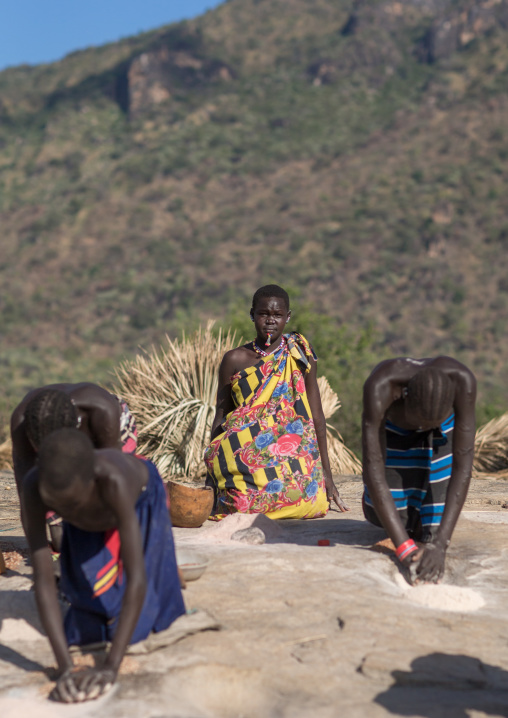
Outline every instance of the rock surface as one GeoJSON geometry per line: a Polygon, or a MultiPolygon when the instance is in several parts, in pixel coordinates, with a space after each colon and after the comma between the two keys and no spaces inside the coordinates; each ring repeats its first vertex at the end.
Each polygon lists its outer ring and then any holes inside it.
{"type": "Polygon", "coordinates": [[[35,716],[93,716],[106,711],[111,718],[149,716],[169,718],[294,718],[379,717],[388,715],[446,717],[508,716],[508,569],[506,492],[504,482],[475,482],[451,544],[443,585],[411,588],[405,583],[386,544],[371,549],[385,534],[363,520],[360,507],[361,483],[356,479],[341,480],[340,491],[353,510],[347,514],[331,513],[324,519],[267,524],[267,517],[231,517],[220,524],[209,522],[199,529],[175,529],[176,543],[205,551],[211,562],[200,580],[190,583],[184,595],[188,609],[204,608],[221,624],[222,630],[199,633],[149,655],[126,656],[116,688],[101,700],[77,706],[52,705],[46,699],[52,684],[46,675],[54,660],[37,618],[28,565],[0,576],[0,707],[2,718],[31,713],[35,716]],[[265,532],[266,544],[256,546],[230,540],[232,532],[248,528],[247,523],[265,532]],[[317,546],[318,539],[328,539],[331,546],[317,546]]]}

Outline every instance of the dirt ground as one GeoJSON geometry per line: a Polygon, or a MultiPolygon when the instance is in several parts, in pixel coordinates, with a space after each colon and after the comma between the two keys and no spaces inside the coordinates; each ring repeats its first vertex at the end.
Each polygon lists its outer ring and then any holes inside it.
{"type": "Polygon", "coordinates": [[[175,529],[176,547],[194,550],[210,561],[202,577],[190,583],[184,594],[188,609],[205,609],[220,625],[220,630],[202,631],[149,654],[126,656],[116,687],[105,698],[71,707],[47,701],[53,658],[38,621],[17,511],[16,493],[11,473],[0,473],[0,549],[19,553],[19,562],[0,578],[0,709],[2,718],[17,718],[21,712],[38,716],[96,716],[106,710],[111,718],[308,718],[405,716],[452,717],[508,716],[508,544],[508,486],[504,481],[475,480],[448,554],[446,574],[442,585],[410,587],[402,577],[391,552],[381,544],[385,533],[363,521],[360,503],[362,488],[360,477],[337,477],[337,485],[352,510],[346,514],[331,512],[324,520],[271,522],[263,516],[253,523],[265,532],[266,543],[255,546],[228,539],[228,524],[208,522],[200,529],[175,529]],[[317,545],[322,538],[330,541],[328,546],[317,545]]]}
{"type": "Polygon", "coordinates": [[[8,533],[9,529],[15,529],[20,527],[19,512],[19,504],[15,481],[12,472],[8,471],[0,471],[0,527],[2,530],[0,537],[8,533]]]}

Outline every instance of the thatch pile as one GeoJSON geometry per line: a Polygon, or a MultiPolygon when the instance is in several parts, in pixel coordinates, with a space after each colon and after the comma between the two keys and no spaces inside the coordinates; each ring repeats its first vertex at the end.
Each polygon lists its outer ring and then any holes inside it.
{"type": "MultiPolygon", "coordinates": [[[[154,349],[138,356],[132,361],[126,361],[116,371],[118,383],[113,390],[127,402],[136,419],[138,430],[138,453],[154,461],[163,477],[181,477],[198,481],[205,476],[204,450],[209,442],[211,425],[214,417],[218,382],[218,367],[224,353],[239,344],[234,334],[212,334],[213,322],[209,322],[205,330],[200,329],[191,337],[182,336],[182,340],[172,340],[167,336],[167,347],[158,352],[154,349]]],[[[339,433],[332,427],[327,425],[328,446],[332,471],[343,474],[361,473],[361,464],[351,451],[345,446],[339,433]]],[[[325,416],[328,420],[339,407],[340,403],[324,376],[318,380],[325,416]]]]}
{"type": "Polygon", "coordinates": [[[0,470],[13,470],[12,455],[12,443],[10,438],[0,444],[0,470]]]}
{"type": "MultiPolygon", "coordinates": [[[[211,425],[214,417],[218,378],[217,371],[223,354],[238,345],[235,334],[219,332],[217,337],[212,332],[213,322],[209,322],[204,331],[200,328],[192,337],[174,341],[167,337],[168,348],[157,353],[155,349],[122,364],[116,372],[118,384],[113,390],[127,402],[136,419],[139,437],[138,452],[155,462],[163,476],[180,476],[202,478],[205,473],[203,453],[209,441],[211,425]]],[[[508,479],[508,412],[479,428],[476,433],[473,472],[475,478],[491,477],[508,479]]],[[[362,474],[362,464],[353,452],[346,447],[340,434],[334,427],[327,423],[327,441],[332,472],[345,475],[362,474]]],[[[321,376],[318,382],[324,414],[327,421],[341,406],[337,395],[330,386],[326,377],[321,376]]],[[[0,444],[0,470],[12,470],[12,443],[10,438],[0,444]]]]}
{"type": "MultiPolygon", "coordinates": [[[[351,450],[346,447],[340,434],[334,427],[327,423],[327,441],[329,458],[332,472],[345,475],[362,474],[362,466],[360,461],[351,450]]],[[[320,392],[323,411],[326,419],[328,419],[339,409],[341,405],[337,395],[330,386],[326,377],[322,376],[317,380],[320,392]]]]}
{"type": "Polygon", "coordinates": [[[217,337],[212,332],[213,322],[209,322],[205,330],[200,329],[191,337],[182,336],[180,341],[167,338],[168,347],[159,353],[155,349],[122,364],[116,373],[118,381],[115,392],[125,400],[136,419],[138,431],[138,453],[154,462],[165,479],[171,476],[184,476],[199,480],[206,473],[202,455],[209,441],[211,425],[215,414],[216,398],[218,383],[218,367],[224,353],[238,345],[234,334],[228,333],[224,336],[220,330],[217,337]]]}
{"type": "Polygon", "coordinates": [[[473,464],[473,475],[477,478],[484,478],[487,476],[493,476],[496,478],[508,478],[508,412],[492,420],[477,430],[475,440],[475,452],[473,464]]]}

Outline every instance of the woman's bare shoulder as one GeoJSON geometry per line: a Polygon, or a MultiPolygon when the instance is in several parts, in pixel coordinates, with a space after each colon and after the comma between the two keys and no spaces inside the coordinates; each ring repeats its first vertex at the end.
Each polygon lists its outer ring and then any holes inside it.
{"type": "Polygon", "coordinates": [[[249,343],[230,350],[224,354],[221,364],[221,369],[228,372],[231,375],[252,365],[259,358],[256,352],[252,348],[252,343],[249,343]]]}

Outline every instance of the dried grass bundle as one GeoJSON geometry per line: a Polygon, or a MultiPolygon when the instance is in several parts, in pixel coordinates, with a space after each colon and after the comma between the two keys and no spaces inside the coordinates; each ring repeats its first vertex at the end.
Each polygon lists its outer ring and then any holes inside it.
{"type": "Polygon", "coordinates": [[[238,345],[234,333],[229,332],[224,336],[220,330],[217,337],[212,332],[214,321],[209,321],[204,332],[201,327],[191,338],[184,335],[180,341],[167,338],[168,347],[160,352],[152,350],[136,357],[133,361],[126,361],[116,371],[118,383],[114,391],[127,402],[136,419],[138,430],[138,452],[154,462],[163,476],[175,475],[197,478],[204,476],[203,452],[209,441],[211,426],[215,412],[218,377],[218,367],[224,353],[238,345]]]}
{"type": "Polygon", "coordinates": [[[326,377],[321,375],[317,380],[323,411],[326,419],[329,419],[341,406],[338,396],[331,387],[326,377]]]}
{"type": "Polygon", "coordinates": [[[501,416],[493,419],[477,430],[475,440],[475,452],[473,464],[474,475],[478,477],[484,474],[496,474],[496,477],[501,478],[500,471],[505,475],[508,470],[508,412],[501,416]]]}
{"type": "MultiPolygon", "coordinates": [[[[350,449],[345,445],[339,432],[332,426],[327,423],[327,441],[329,458],[332,472],[345,475],[362,474],[362,466],[360,461],[350,449]]],[[[337,395],[330,386],[327,378],[323,376],[317,379],[323,410],[326,419],[328,419],[339,409],[341,405],[337,395]]]]}
{"type": "MultiPolygon", "coordinates": [[[[205,330],[200,329],[191,337],[182,336],[182,340],[172,340],[166,336],[168,347],[157,352],[155,348],[121,364],[116,371],[117,383],[113,390],[125,400],[136,419],[138,430],[138,453],[154,461],[163,476],[184,477],[198,480],[206,474],[202,455],[209,441],[211,426],[215,412],[219,365],[224,353],[239,344],[234,333],[213,335],[212,330],[214,322],[208,322],[205,330]]],[[[361,473],[361,465],[357,458],[344,444],[341,435],[331,426],[327,425],[327,437],[331,465],[334,472],[344,474],[361,473]]],[[[340,401],[324,376],[318,380],[325,415],[328,419],[340,406],[340,401]]]]}
{"type": "Polygon", "coordinates": [[[13,470],[12,453],[12,443],[10,437],[0,445],[0,470],[13,470]]]}

